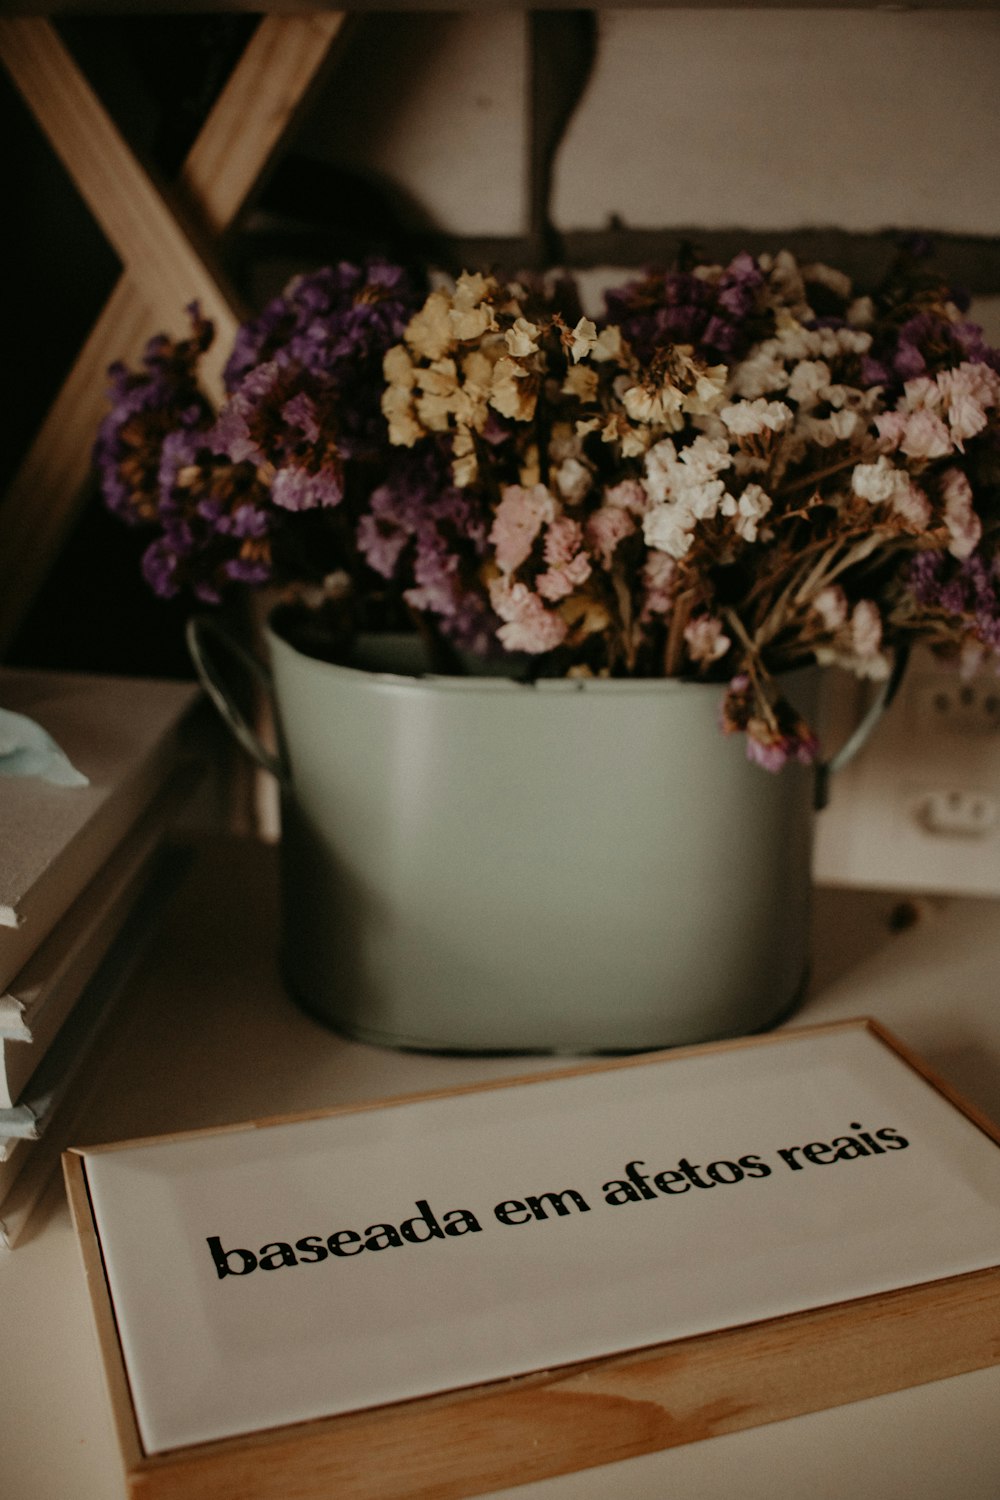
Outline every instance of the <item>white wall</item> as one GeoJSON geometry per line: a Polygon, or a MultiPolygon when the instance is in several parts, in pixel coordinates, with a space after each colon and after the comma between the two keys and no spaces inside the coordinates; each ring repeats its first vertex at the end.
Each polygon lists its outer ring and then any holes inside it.
{"type": "Polygon", "coordinates": [[[599,64],[586,99],[571,124],[558,167],[554,206],[556,223],[565,228],[600,227],[612,211],[632,227],[772,228],[829,227],[861,232],[901,226],[990,234],[1000,231],[1000,109],[1000,15],[980,12],[777,11],[742,9],[605,12],[599,64]]]}
{"type": "MultiPolygon", "coordinates": [[[[1000,14],[989,11],[777,10],[746,8],[728,10],[662,9],[602,11],[599,64],[558,159],[553,203],[555,222],[564,229],[600,228],[616,213],[632,227],[772,228],[834,227],[862,232],[895,226],[990,235],[1000,232],[1000,108],[1000,14]]],[[[367,18],[368,31],[313,113],[303,143],[310,153],[382,176],[410,196],[443,230],[473,235],[515,234],[526,228],[526,21],[522,12],[491,9],[488,13],[386,14],[367,18]]]]}
{"type": "Polygon", "coordinates": [[[477,15],[451,13],[370,15],[345,60],[312,110],[300,140],[307,153],[372,175],[400,190],[441,229],[449,233],[504,236],[522,233],[526,212],[527,121],[525,95],[527,67],[525,19],[522,12],[503,12],[477,15]]]}

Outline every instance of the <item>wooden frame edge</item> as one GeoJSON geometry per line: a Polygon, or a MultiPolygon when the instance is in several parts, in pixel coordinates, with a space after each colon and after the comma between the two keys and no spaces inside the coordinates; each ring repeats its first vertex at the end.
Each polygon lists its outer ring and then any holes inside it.
{"type": "MultiPolygon", "coordinates": [[[[624,1459],[934,1381],[1000,1363],[1000,1266],[946,1278],[473,1387],[201,1444],[160,1455],[146,1455],[141,1445],[87,1183],[85,1156],[140,1144],[125,1142],[65,1152],[64,1171],[73,1219],[77,1229],[129,1494],[137,1500],[208,1500],[230,1492],[250,1500],[285,1500],[290,1491],[305,1497],[342,1493],[354,1500],[455,1500],[624,1459]]],[[[880,1023],[863,1017],[774,1033],[425,1092],[153,1139],[167,1142],[586,1074],[852,1029],[868,1030],[1000,1146],[1000,1129],[971,1106],[880,1023]]]]}
{"type": "Polygon", "coordinates": [[[62,1154],[63,1175],[71,1216],[80,1249],[88,1295],[93,1315],[104,1378],[110,1401],[119,1450],[126,1476],[138,1469],[146,1460],[139,1436],[110,1293],[107,1283],[104,1261],[87,1183],[85,1162],[81,1151],[73,1147],[62,1154]]]}

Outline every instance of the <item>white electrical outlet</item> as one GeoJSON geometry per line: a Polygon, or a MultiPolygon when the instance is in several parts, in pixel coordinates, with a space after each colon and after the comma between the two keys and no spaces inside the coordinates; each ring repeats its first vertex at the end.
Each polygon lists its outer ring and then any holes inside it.
{"type": "MultiPolygon", "coordinates": [[[[870,740],[853,763],[832,778],[830,803],[818,817],[814,873],[820,883],[974,895],[1000,895],[1000,678],[991,670],[965,681],[956,670],[923,650],[913,655],[897,697],[870,740]]],[[[829,747],[846,736],[871,693],[843,674],[827,674],[824,737],[829,747]]]]}
{"type": "Polygon", "coordinates": [[[929,673],[914,692],[914,703],[917,726],[923,733],[965,736],[997,733],[1000,729],[1000,681],[993,677],[981,678],[968,682],[938,672],[929,673]]]}
{"type": "Polygon", "coordinates": [[[987,792],[950,789],[924,792],[911,804],[909,814],[923,830],[938,837],[977,839],[988,838],[997,824],[998,805],[997,798],[987,792]]]}

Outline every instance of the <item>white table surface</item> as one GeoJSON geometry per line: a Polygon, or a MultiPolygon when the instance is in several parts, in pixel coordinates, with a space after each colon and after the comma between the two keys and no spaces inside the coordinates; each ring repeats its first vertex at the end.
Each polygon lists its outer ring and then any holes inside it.
{"type": "MultiPolygon", "coordinates": [[[[214,840],[203,848],[130,988],[127,1007],[108,1050],[97,1095],[89,1104],[72,1144],[143,1136],[527,1072],[552,1063],[541,1059],[464,1059],[410,1055],[350,1043],[325,1030],[295,1007],[282,990],[275,968],[276,850],[264,844],[214,840]]],[[[1000,1365],[910,1390],[503,1492],[511,1500],[744,1500],[995,1500],[1000,1496],[1000,1365]]],[[[883,1022],[989,1116],[1000,1120],[1000,904],[990,900],[918,897],[900,931],[898,894],[822,889],[816,893],[813,977],[808,998],[788,1025],[870,1014],[883,1022]]],[[[0,1254],[0,1500],[119,1500],[125,1494],[78,1251],[61,1184],[56,1177],[15,1251],[0,1254]]]]}

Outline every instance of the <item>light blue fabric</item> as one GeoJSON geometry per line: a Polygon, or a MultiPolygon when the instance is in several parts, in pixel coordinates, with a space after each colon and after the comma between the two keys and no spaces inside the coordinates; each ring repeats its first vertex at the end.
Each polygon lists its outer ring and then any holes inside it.
{"type": "Polygon", "coordinates": [[[37,777],[59,785],[68,787],[89,785],[89,779],[76,769],[48,733],[38,724],[26,716],[0,708],[0,776],[37,777]]]}

